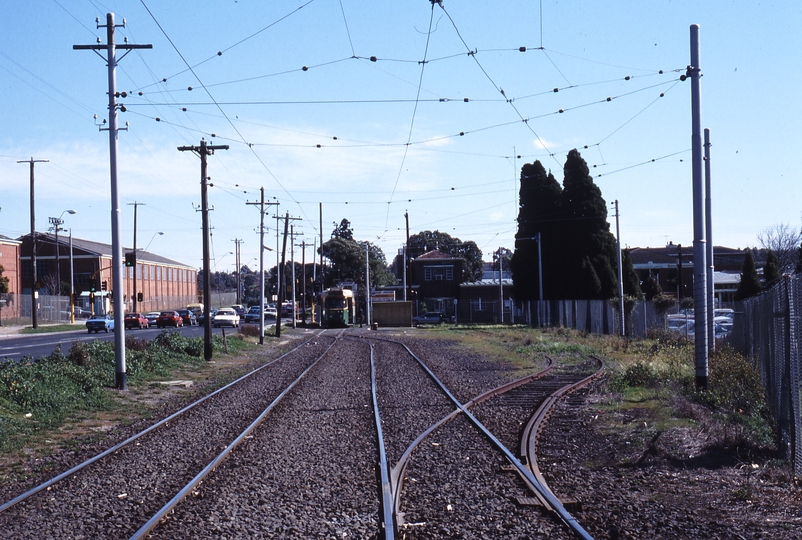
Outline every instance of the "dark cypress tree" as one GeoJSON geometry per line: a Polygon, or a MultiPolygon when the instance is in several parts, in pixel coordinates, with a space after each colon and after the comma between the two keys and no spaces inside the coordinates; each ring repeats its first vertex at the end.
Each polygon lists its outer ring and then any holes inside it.
{"type": "Polygon", "coordinates": [[[779,259],[773,250],[769,249],[766,256],[766,260],[764,266],[764,287],[769,288],[778,282],[781,276],[780,265],[779,259]]]}
{"type": "Polygon", "coordinates": [[[564,177],[561,207],[564,220],[563,229],[566,234],[562,239],[565,252],[562,260],[562,274],[564,289],[563,298],[606,299],[617,297],[617,281],[613,261],[617,260],[616,243],[607,223],[607,205],[602,196],[601,191],[590,176],[588,165],[576,149],[569,151],[564,168],[564,177]],[[579,282],[587,275],[583,267],[585,256],[592,265],[600,284],[598,292],[591,296],[586,295],[595,288],[579,282]]]}
{"type": "Polygon", "coordinates": [[[562,189],[552,174],[547,172],[539,161],[522,166],[519,200],[518,229],[516,235],[515,250],[510,263],[513,280],[513,295],[518,300],[539,300],[539,268],[537,236],[540,232],[544,294],[545,299],[560,298],[555,292],[556,276],[553,263],[558,259],[559,240],[557,236],[559,229],[555,224],[559,214],[560,197],[562,189]]]}
{"type": "Polygon", "coordinates": [[[663,292],[659,284],[655,279],[653,275],[649,274],[649,275],[644,281],[642,285],[642,291],[646,300],[651,301],[656,297],[662,296],[663,292]]]}
{"type": "Polygon", "coordinates": [[[734,297],[735,302],[757,295],[763,290],[756,270],[753,256],[751,251],[747,249],[745,255],[744,261],[742,269],[740,283],[734,297]]]}
{"type": "Polygon", "coordinates": [[[630,255],[630,250],[626,249],[622,251],[622,265],[623,285],[624,295],[634,297],[641,301],[644,297],[644,295],[641,289],[637,273],[635,272],[630,255]]]}

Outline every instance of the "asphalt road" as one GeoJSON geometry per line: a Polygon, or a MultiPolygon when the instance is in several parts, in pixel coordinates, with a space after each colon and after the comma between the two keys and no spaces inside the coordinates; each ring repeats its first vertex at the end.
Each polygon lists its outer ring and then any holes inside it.
{"type": "MultiPolygon", "coordinates": [[[[111,332],[107,333],[102,332],[89,334],[85,329],[64,332],[36,334],[21,334],[0,336],[0,359],[20,360],[26,357],[37,358],[51,354],[58,346],[66,354],[74,341],[85,341],[100,340],[113,341],[115,333],[111,332]]],[[[163,330],[154,327],[147,329],[126,329],[126,336],[130,335],[149,340],[154,338],[163,330]]],[[[188,336],[196,337],[203,336],[203,326],[184,326],[177,329],[181,333],[188,336]]],[[[222,333],[222,328],[212,328],[213,334],[218,335],[222,333]]],[[[236,329],[226,328],[227,333],[236,332],[236,329]]]]}

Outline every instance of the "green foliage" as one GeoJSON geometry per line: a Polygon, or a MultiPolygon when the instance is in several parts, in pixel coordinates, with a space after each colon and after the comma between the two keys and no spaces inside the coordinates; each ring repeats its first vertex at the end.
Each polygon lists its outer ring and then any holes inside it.
{"type": "Polygon", "coordinates": [[[766,259],[764,266],[764,287],[769,288],[778,282],[781,277],[780,262],[777,256],[773,250],[769,249],[767,252],[766,259]]]}
{"type": "Polygon", "coordinates": [[[625,296],[635,297],[638,300],[644,300],[644,294],[641,289],[638,276],[631,261],[630,250],[626,249],[622,251],[622,268],[623,288],[625,296]]]}
{"type": "MultiPolygon", "coordinates": [[[[115,363],[114,346],[112,342],[96,340],[87,342],[75,340],[65,356],[59,348],[48,356],[34,360],[28,357],[20,361],[5,361],[0,364],[0,451],[5,451],[21,443],[19,438],[39,430],[59,427],[69,415],[107,408],[110,403],[109,389],[115,385],[115,363]]],[[[169,375],[171,369],[202,364],[203,338],[190,338],[168,329],[149,343],[131,336],[126,341],[126,371],[129,384],[134,385],[152,378],[169,375]]],[[[230,340],[242,344],[242,340],[230,340]]]]}
{"type": "Polygon", "coordinates": [[[673,308],[676,304],[675,298],[671,296],[666,295],[662,294],[653,297],[652,300],[653,305],[659,314],[663,314],[667,313],[669,309],[673,308]]]}
{"type": "Polygon", "coordinates": [[[3,274],[5,270],[2,264],[0,264],[0,294],[5,294],[9,292],[9,279],[5,276],[3,274]]]}
{"type": "MultiPolygon", "coordinates": [[[[663,291],[659,284],[655,279],[651,272],[645,280],[644,280],[641,288],[643,293],[646,300],[652,300],[656,299],[660,297],[667,298],[672,298],[663,295],[663,291]]],[[[673,297],[672,300],[673,303],[673,297]]]]}
{"type": "Polygon", "coordinates": [[[740,283],[734,297],[735,301],[739,301],[756,295],[760,293],[762,289],[751,250],[747,249],[745,254],[740,283]]]}
{"type": "Polygon", "coordinates": [[[344,218],[338,226],[335,222],[335,228],[332,233],[332,238],[340,238],[346,240],[353,240],[353,231],[350,225],[350,221],[344,218]]]}
{"type": "Polygon", "coordinates": [[[551,174],[547,174],[541,163],[527,164],[522,168],[516,251],[512,261],[515,298],[532,300],[537,298],[532,283],[538,284],[537,233],[541,235],[541,247],[545,299],[608,299],[617,296],[617,276],[613,269],[617,266],[616,243],[607,223],[607,205],[591,176],[587,164],[575,148],[569,152],[565,164],[562,190],[551,174]]]}

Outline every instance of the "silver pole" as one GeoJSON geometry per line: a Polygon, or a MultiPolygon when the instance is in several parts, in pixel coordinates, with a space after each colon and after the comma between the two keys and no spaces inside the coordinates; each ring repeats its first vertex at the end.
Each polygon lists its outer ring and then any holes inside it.
{"type": "Polygon", "coordinates": [[[115,293],[113,298],[116,385],[116,389],[125,390],[127,386],[126,377],[124,315],[125,307],[123,300],[124,292],[124,282],[122,249],[120,237],[120,225],[121,213],[118,189],[117,160],[118,133],[116,95],[116,52],[114,30],[114,13],[108,13],[106,22],[107,36],[107,46],[109,101],[109,124],[110,166],[112,247],[112,282],[115,293]]]}
{"type": "Polygon", "coordinates": [[[366,241],[365,247],[366,259],[366,282],[365,286],[366,302],[366,321],[369,328],[371,327],[370,297],[370,278],[369,255],[369,245],[366,241]]]}
{"type": "Polygon", "coordinates": [[[693,246],[694,256],[693,274],[694,278],[695,372],[696,386],[700,389],[708,389],[708,342],[707,311],[707,276],[705,227],[701,114],[700,54],[699,49],[699,25],[693,23],[690,27],[690,63],[688,70],[691,82],[692,142],[692,169],[694,242],[693,246]]]}
{"type": "Polygon", "coordinates": [[[72,233],[70,228],[69,238],[70,256],[70,321],[72,325],[75,321],[74,318],[74,271],[73,248],[72,233]]]}
{"type": "Polygon", "coordinates": [[[706,239],[707,277],[707,311],[708,346],[710,354],[715,352],[715,316],[714,263],[712,233],[712,190],[710,152],[710,128],[704,128],[704,159],[705,181],[705,205],[706,239]]]}
{"type": "Polygon", "coordinates": [[[261,187],[260,230],[260,285],[259,289],[260,293],[260,301],[259,305],[260,311],[259,324],[260,332],[259,343],[264,345],[264,335],[265,331],[264,318],[265,307],[264,288],[264,207],[265,203],[264,198],[264,187],[261,187]]]}
{"type": "Polygon", "coordinates": [[[621,336],[626,336],[625,325],[624,300],[623,281],[622,256],[620,238],[619,215],[619,211],[618,200],[615,200],[616,220],[616,233],[618,257],[618,285],[619,307],[619,323],[621,336]]]}

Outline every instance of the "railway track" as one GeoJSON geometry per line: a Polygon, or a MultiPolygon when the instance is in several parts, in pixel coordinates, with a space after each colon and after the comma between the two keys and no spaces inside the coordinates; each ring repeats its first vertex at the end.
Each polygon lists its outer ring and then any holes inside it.
{"type": "Polygon", "coordinates": [[[0,505],[0,528],[8,538],[89,538],[128,538],[207,464],[232,443],[274,399],[314,361],[325,353],[335,341],[334,336],[316,335],[278,358],[258,368],[103,452],[0,505]]]}
{"type": "Polygon", "coordinates": [[[371,333],[347,332],[344,340],[330,332],[317,336],[288,353],[87,462],[0,506],[0,527],[10,539],[47,536],[80,538],[275,537],[425,538],[464,535],[513,536],[539,530],[544,538],[590,538],[551,492],[536,467],[536,435],[556,394],[598,370],[595,360],[571,369],[544,365],[525,378],[502,384],[503,372],[480,360],[430,355],[428,366],[403,343],[375,338],[371,333]],[[530,499],[559,519],[550,519],[530,507],[530,499]],[[539,420],[528,421],[537,407],[539,420]],[[520,459],[510,449],[521,449],[520,459]]]}

